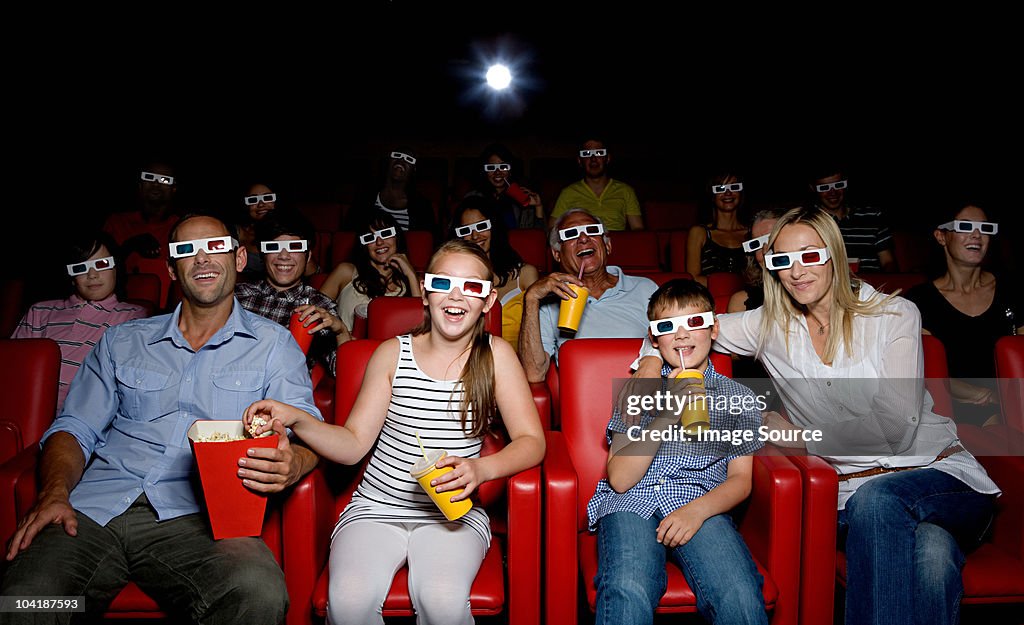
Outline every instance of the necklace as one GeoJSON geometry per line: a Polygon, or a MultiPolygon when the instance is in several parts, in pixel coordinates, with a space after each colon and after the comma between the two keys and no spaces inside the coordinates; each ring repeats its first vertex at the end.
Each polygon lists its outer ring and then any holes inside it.
{"type": "Polygon", "coordinates": [[[815,319],[815,322],[819,324],[818,332],[817,330],[818,335],[822,335],[825,333],[825,329],[829,327],[831,323],[822,324],[815,319]]]}

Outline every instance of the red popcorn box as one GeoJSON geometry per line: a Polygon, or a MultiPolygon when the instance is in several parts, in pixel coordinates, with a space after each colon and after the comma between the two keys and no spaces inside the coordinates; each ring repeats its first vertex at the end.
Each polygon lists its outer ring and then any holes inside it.
{"type": "Polygon", "coordinates": [[[247,456],[247,450],[254,447],[272,448],[277,446],[278,436],[267,436],[256,439],[243,438],[243,423],[239,420],[224,421],[198,420],[192,424],[187,433],[197,463],[214,539],[251,536],[257,536],[261,534],[266,505],[266,496],[252,491],[245,487],[237,473],[239,469],[238,460],[247,456]]]}

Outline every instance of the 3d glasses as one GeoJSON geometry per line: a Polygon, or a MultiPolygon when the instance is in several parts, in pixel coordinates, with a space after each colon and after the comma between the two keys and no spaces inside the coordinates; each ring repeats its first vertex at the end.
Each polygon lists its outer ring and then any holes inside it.
{"type": "Polygon", "coordinates": [[[465,237],[469,236],[474,232],[484,232],[490,230],[492,226],[490,219],[455,227],[455,233],[457,237],[465,237]]]}
{"type": "Polygon", "coordinates": [[[742,242],[742,249],[747,253],[755,252],[767,245],[770,234],[766,234],[762,236],[742,242]]]}
{"type": "Polygon", "coordinates": [[[591,237],[596,237],[604,234],[604,228],[602,224],[587,224],[587,225],[564,228],[558,231],[559,239],[563,242],[572,240],[578,238],[580,235],[585,234],[591,237]]]}
{"type": "Polygon", "coordinates": [[[722,194],[726,192],[739,192],[743,191],[743,183],[739,182],[735,182],[737,183],[712,185],[711,188],[713,194],[722,194]]]}
{"type": "Polygon", "coordinates": [[[394,151],[390,153],[390,158],[399,160],[403,160],[411,165],[415,165],[418,160],[414,157],[402,152],[394,151]]]}
{"type": "Polygon", "coordinates": [[[424,287],[427,291],[443,293],[450,293],[457,287],[463,295],[480,298],[486,297],[491,292],[491,281],[471,278],[465,278],[427,273],[424,279],[424,287]]]}
{"type": "Polygon", "coordinates": [[[238,247],[238,241],[232,237],[228,236],[217,237],[183,241],[170,243],[169,248],[170,257],[176,259],[194,256],[200,251],[204,251],[208,254],[227,253],[232,251],[238,247]]]}
{"type": "Polygon", "coordinates": [[[262,253],[279,253],[283,251],[299,253],[298,252],[306,252],[308,248],[306,240],[289,240],[281,241],[274,240],[270,241],[261,241],[260,248],[262,253]]]}
{"type": "Polygon", "coordinates": [[[944,230],[949,230],[959,233],[969,233],[978,230],[981,234],[994,235],[998,233],[998,224],[993,222],[989,222],[966,220],[954,220],[940,225],[936,228],[944,230]]]}
{"type": "Polygon", "coordinates": [[[501,171],[506,172],[511,170],[511,165],[507,163],[498,163],[492,164],[488,163],[483,165],[484,172],[488,172],[501,171]]]}
{"type": "Polygon", "coordinates": [[[247,205],[255,205],[261,202],[266,203],[271,203],[276,202],[276,193],[265,193],[263,194],[250,195],[244,197],[244,203],[247,205]]]}
{"type": "Polygon", "coordinates": [[[607,156],[607,149],[585,149],[579,151],[579,157],[582,158],[599,157],[603,157],[607,156]]]}
{"type": "Polygon", "coordinates": [[[653,336],[659,336],[667,334],[673,334],[681,328],[691,331],[703,329],[711,327],[714,323],[714,313],[710,311],[706,312],[655,320],[650,321],[650,329],[653,336]]]}
{"type": "Polygon", "coordinates": [[[166,185],[174,185],[175,177],[146,171],[141,171],[141,180],[147,182],[155,182],[166,185]]]}
{"type": "Polygon", "coordinates": [[[803,267],[822,265],[830,259],[830,256],[827,248],[817,248],[815,249],[808,249],[799,251],[765,254],[765,259],[766,267],[770,270],[780,270],[787,269],[793,266],[794,262],[799,262],[803,267]]]}
{"type": "Polygon", "coordinates": [[[847,188],[848,180],[840,180],[832,183],[824,183],[815,185],[815,191],[819,193],[824,193],[834,189],[837,190],[842,190],[847,188]]]}
{"type": "Polygon", "coordinates": [[[360,235],[359,240],[362,245],[368,245],[373,243],[377,238],[384,239],[395,237],[397,234],[397,228],[393,227],[389,227],[382,230],[374,230],[360,235]]]}
{"type": "Polygon", "coordinates": [[[88,260],[78,263],[69,264],[66,266],[68,275],[72,277],[85,274],[91,269],[98,271],[103,271],[115,268],[115,260],[113,256],[109,256],[92,260],[88,260]]]}

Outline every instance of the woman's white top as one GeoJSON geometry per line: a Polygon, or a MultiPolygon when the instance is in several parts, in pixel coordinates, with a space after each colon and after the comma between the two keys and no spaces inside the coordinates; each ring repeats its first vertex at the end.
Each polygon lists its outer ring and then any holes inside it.
{"type": "MultiPolygon", "coordinates": [[[[957,478],[979,493],[998,494],[1000,490],[973,456],[964,451],[935,462],[936,455],[959,441],[953,420],[933,413],[933,400],[925,388],[920,314],[914,303],[896,296],[884,308],[884,313],[875,316],[855,315],[853,322],[853,354],[847,352],[842,342],[832,366],[825,365],[816,353],[803,315],[790,321],[788,347],[781,327],[773,326],[760,359],[773,380],[792,422],[804,428],[822,430],[822,442],[807,442],[808,452],[823,457],[842,474],[878,467],[906,467],[927,465],[957,478]]],[[[749,311],[719,315],[720,331],[714,346],[716,350],[752,357],[757,351],[763,308],[749,311]]],[[[839,509],[843,508],[848,497],[870,477],[839,482],[839,509]]],[[[866,282],[860,287],[860,300],[867,300],[877,293],[866,282]]]]}

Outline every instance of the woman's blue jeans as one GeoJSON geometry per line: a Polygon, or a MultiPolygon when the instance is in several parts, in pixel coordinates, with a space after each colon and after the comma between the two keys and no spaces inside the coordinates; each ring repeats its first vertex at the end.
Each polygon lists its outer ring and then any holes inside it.
{"type": "Polygon", "coordinates": [[[717,515],[707,519],[689,542],[670,550],[656,541],[656,530],[663,516],[657,513],[647,520],[629,512],[618,512],[601,518],[598,524],[598,572],[595,578],[597,593],[596,624],[648,624],[653,622],[654,611],[667,586],[665,566],[668,552],[679,566],[696,596],[698,610],[710,623],[747,624],[768,624],[762,592],[763,581],[745,543],[728,515],[717,515]]]}
{"type": "Polygon", "coordinates": [[[937,625],[956,624],[959,620],[959,605],[963,592],[961,572],[966,551],[977,546],[993,519],[994,497],[976,492],[956,478],[935,469],[919,469],[884,475],[871,480],[858,488],[838,517],[839,538],[847,557],[846,625],[937,625]]]}

